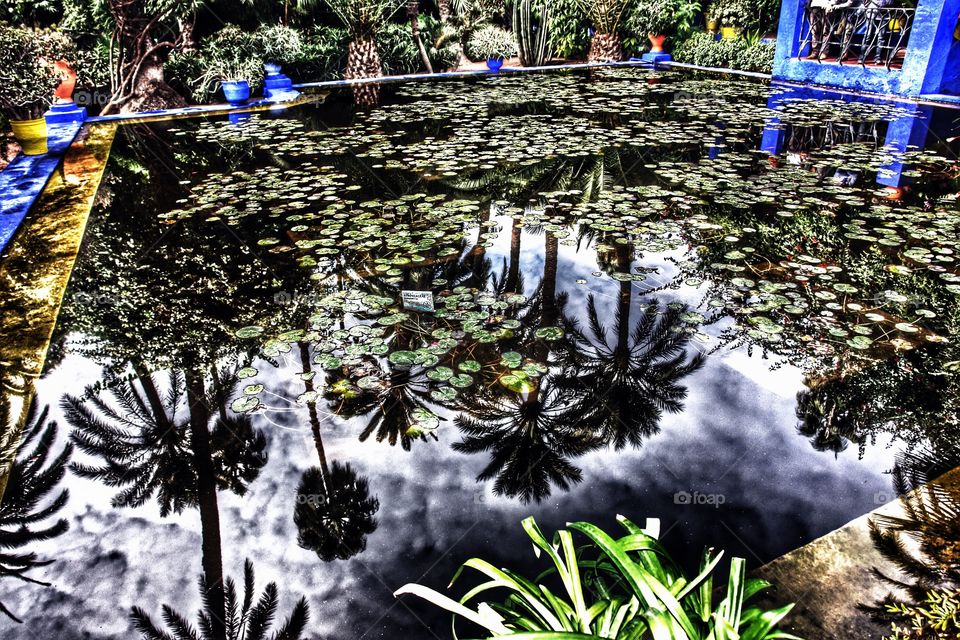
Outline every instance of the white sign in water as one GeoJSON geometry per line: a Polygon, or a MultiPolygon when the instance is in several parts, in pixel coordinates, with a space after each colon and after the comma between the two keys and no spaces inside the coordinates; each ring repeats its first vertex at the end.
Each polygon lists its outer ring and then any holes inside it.
{"type": "Polygon", "coordinates": [[[433,296],[432,292],[428,291],[421,291],[401,290],[402,305],[405,310],[411,310],[421,312],[432,312],[435,310],[433,296]]]}

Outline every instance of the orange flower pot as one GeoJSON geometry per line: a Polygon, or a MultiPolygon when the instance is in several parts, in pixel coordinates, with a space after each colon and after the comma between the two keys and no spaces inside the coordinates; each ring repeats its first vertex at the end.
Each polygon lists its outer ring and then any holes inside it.
{"type": "Polygon", "coordinates": [[[54,94],[57,99],[63,101],[71,101],[77,80],[77,75],[74,69],[64,60],[58,60],[54,65],[55,72],[60,76],[61,80],[60,84],[56,88],[54,94]]]}
{"type": "Polygon", "coordinates": [[[667,36],[660,34],[648,34],[648,38],[651,44],[651,53],[661,53],[664,51],[663,46],[667,36]]]}

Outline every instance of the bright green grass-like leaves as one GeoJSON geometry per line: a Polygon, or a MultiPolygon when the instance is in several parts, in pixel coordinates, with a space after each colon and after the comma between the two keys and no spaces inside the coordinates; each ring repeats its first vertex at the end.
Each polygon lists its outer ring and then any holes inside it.
{"type": "Polygon", "coordinates": [[[768,611],[745,603],[755,594],[771,585],[765,581],[746,578],[746,562],[741,558],[731,559],[725,597],[714,607],[714,576],[723,554],[705,550],[698,575],[688,580],[659,542],[659,520],[649,518],[644,529],[620,515],[617,519],[627,534],[616,539],[591,523],[575,522],[556,532],[549,542],[531,516],[522,523],[538,558],[544,553],[553,565],[532,581],[509,570],[498,568],[479,558],[470,559],[455,573],[451,587],[465,568],[471,568],[487,578],[457,601],[426,587],[409,583],[394,593],[416,595],[486,630],[486,638],[507,636],[517,640],[568,640],[594,638],[625,640],[800,640],[794,636],[775,629],[794,605],[768,611]],[[472,600],[495,589],[506,590],[507,596],[504,601],[481,600],[471,609],[472,600]],[[587,538],[588,544],[575,546],[574,531],[587,538]]]}

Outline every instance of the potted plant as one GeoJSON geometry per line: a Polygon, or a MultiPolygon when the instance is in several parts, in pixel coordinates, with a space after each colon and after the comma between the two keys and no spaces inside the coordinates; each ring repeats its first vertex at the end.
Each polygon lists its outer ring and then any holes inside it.
{"type": "Polygon", "coordinates": [[[0,109],[9,120],[16,138],[26,155],[41,155],[47,153],[47,129],[44,114],[52,102],[58,76],[44,57],[44,49],[41,35],[30,29],[0,26],[0,60],[4,61],[0,67],[0,109]]]}
{"type": "Polygon", "coordinates": [[[200,76],[196,82],[202,90],[210,93],[214,92],[218,83],[228,103],[239,106],[250,98],[252,88],[261,82],[264,70],[254,34],[247,33],[234,26],[228,25],[212,36],[203,44],[203,57],[207,64],[206,72],[200,76]]]}
{"type": "Polygon", "coordinates": [[[488,68],[493,71],[497,71],[502,67],[504,59],[517,55],[517,45],[512,33],[494,25],[487,25],[474,31],[467,42],[466,53],[469,58],[476,61],[486,60],[488,68]]]}
{"type": "Polygon", "coordinates": [[[632,4],[624,28],[640,37],[645,34],[650,42],[652,53],[662,53],[665,40],[669,37],[677,36],[681,40],[685,39],[689,34],[700,7],[698,0],[638,0],[632,4]]]}
{"type": "Polygon", "coordinates": [[[720,24],[720,31],[723,39],[732,39],[737,38],[743,29],[756,19],[751,15],[755,12],[748,0],[715,0],[708,13],[720,24]]]}

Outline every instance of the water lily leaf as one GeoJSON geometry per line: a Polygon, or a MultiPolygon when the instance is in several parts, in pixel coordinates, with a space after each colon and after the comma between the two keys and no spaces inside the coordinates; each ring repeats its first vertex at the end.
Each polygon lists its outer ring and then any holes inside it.
{"type": "Polygon", "coordinates": [[[500,377],[499,381],[501,385],[513,392],[526,394],[532,392],[536,387],[536,383],[523,371],[515,370],[508,374],[500,377]]]}
{"type": "Polygon", "coordinates": [[[445,386],[431,391],[431,397],[438,402],[449,402],[454,400],[457,396],[457,391],[451,387],[445,386]]]}
{"type": "Polygon", "coordinates": [[[506,367],[512,369],[520,367],[523,358],[522,355],[516,352],[506,352],[501,355],[501,364],[506,367]]]}
{"type": "Polygon", "coordinates": [[[436,381],[448,381],[454,374],[453,370],[447,367],[440,366],[428,371],[426,375],[430,379],[436,381]]]}
{"type": "Polygon", "coordinates": [[[259,336],[264,333],[264,327],[252,325],[243,327],[237,330],[234,335],[239,338],[243,339],[247,339],[259,336]]]}
{"type": "Polygon", "coordinates": [[[473,383],[473,379],[470,375],[464,374],[458,374],[450,377],[449,382],[453,387],[462,388],[470,387],[473,383]]]}
{"type": "Polygon", "coordinates": [[[550,341],[558,340],[564,336],[564,332],[561,328],[554,326],[548,326],[536,330],[535,335],[538,338],[550,341]]]}
{"type": "Polygon", "coordinates": [[[415,364],[418,356],[417,353],[410,351],[402,351],[395,351],[390,354],[388,358],[389,362],[396,365],[405,366],[410,366],[415,364]]]}
{"type": "Polygon", "coordinates": [[[480,371],[482,367],[480,363],[474,360],[468,360],[461,362],[457,367],[462,371],[470,373],[475,373],[480,371]]]}
{"type": "Polygon", "coordinates": [[[236,413],[250,413],[261,405],[258,396],[248,395],[235,399],[231,404],[231,409],[236,413]]]}
{"type": "Polygon", "coordinates": [[[376,388],[381,385],[381,381],[379,377],[375,376],[365,376],[356,381],[356,386],[359,388],[365,390],[371,390],[376,388]]]}

